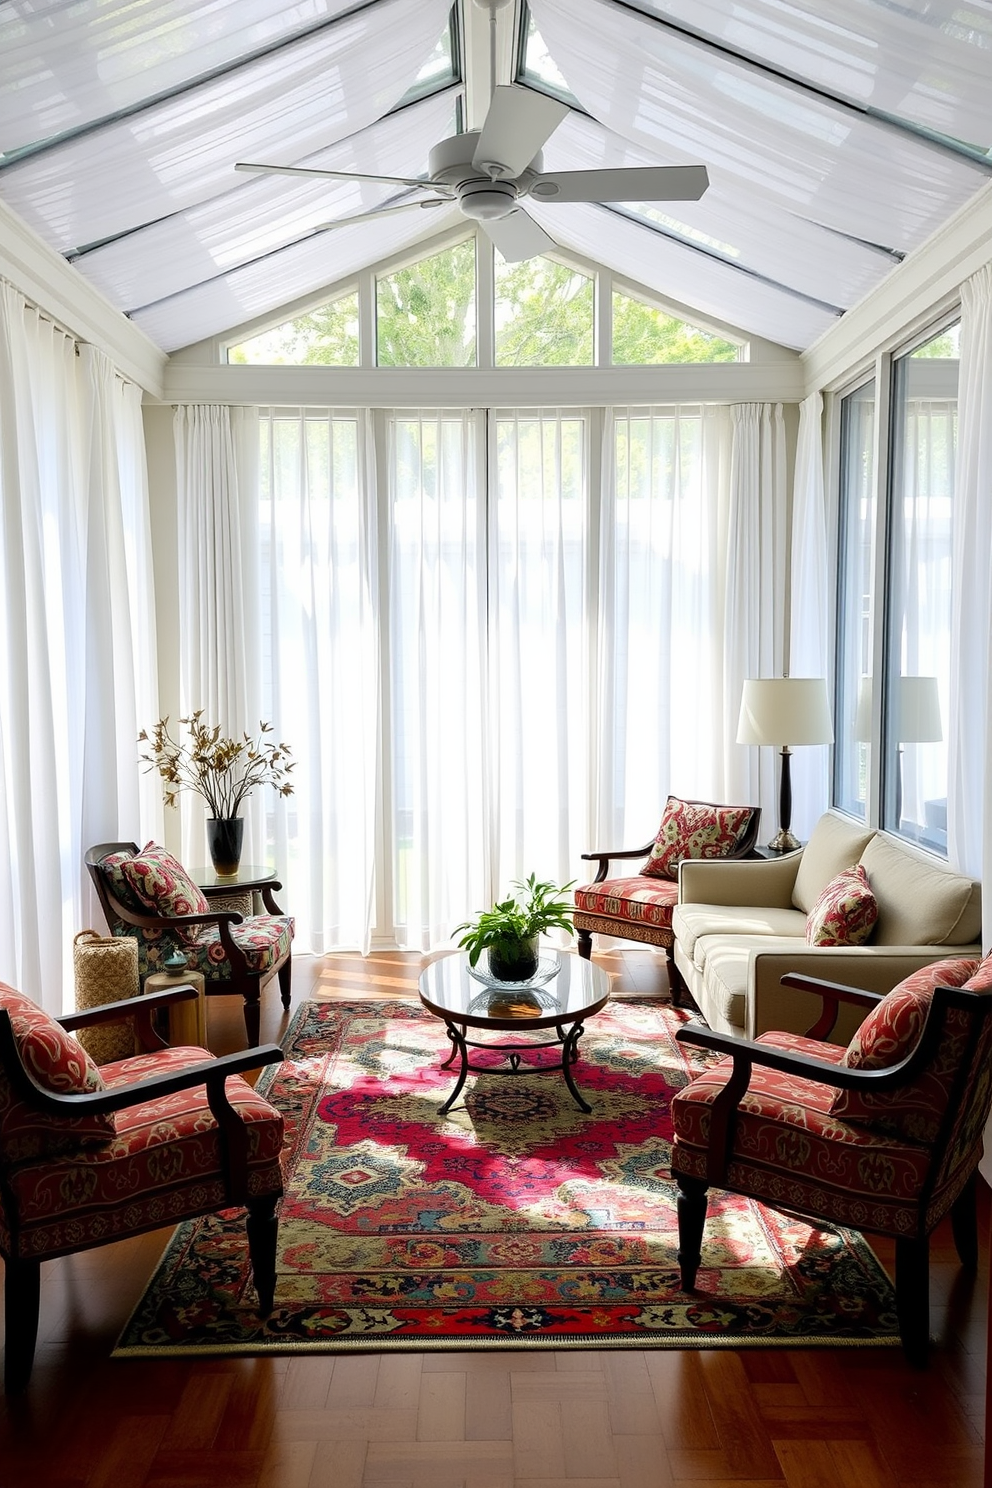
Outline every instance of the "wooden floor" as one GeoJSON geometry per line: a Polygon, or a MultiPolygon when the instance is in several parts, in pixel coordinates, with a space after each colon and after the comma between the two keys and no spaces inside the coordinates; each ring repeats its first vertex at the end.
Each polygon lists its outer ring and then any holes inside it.
{"type": "MultiPolygon", "coordinates": [[[[982,1204],[983,1259],[976,1282],[959,1271],[948,1231],[941,1228],[933,1242],[932,1325],[937,1342],[928,1372],[913,1372],[897,1350],[597,1351],[486,1355],[465,1353],[180,1361],[112,1361],[107,1357],[165,1242],[166,1231],[50,1263],[43,1269],[42,1330],[34,1376],[25,1396],[0,1400],[0,1488],[409,1488],[557,1488],[662,1488],[665,1484],[750,1488],[974,1488],[983,1483],[988,1205],[982,1204]]],[[[397,953],[296,960],[294,998],[415,997],[419,957],[397,953]]],[[[614,995],[668,995],[663,959],[645,950],[596,958],[614,975],[614,995]]],[[[209,1000],[209,1040],[216,1053],[243,1045],[240,1011],[230,998],[209,1000]]],[[[273,984],[263,1006],[262,1039],[277,1039],[286,1023],[273,984]]],[[[891,1248],[877,1244],[882,1261],[891,1267],[891,1248]]]]}

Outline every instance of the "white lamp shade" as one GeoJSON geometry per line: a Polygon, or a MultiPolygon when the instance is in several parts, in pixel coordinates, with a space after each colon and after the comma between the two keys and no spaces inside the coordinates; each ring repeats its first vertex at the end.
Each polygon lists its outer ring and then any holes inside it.
{"type": "MultiPolygon", "coordinates": [[[[921,676],[901,676],[898,680],[898,716],[896,722],[896,743],[930,743],[942,741],[942,725],[937,677],[921,676]]],[[[872,677],[864,676],[860,679],[854,725],[854,736],[857,741],[868,741],[871,737],[871,709],[872,677]]]]}
{"type": "Polygon", "coordinates": [[[779,678],[775,679],[753,679],[744,681],[736,742],[743,744],[783,746],[828,744],[834,740],[826,682],[824,678],[779,678]]]}

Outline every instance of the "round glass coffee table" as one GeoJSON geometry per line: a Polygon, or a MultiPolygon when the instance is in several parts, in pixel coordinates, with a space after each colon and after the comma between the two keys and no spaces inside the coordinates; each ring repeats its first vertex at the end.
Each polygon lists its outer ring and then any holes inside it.
{"type": "Polygon", "coordinates": [[[443,1020],[453,1050],[441,1068],[448,1069],[457,1058],[459,1062],[455,1088],[438,1112],[446,1115],[460,1094],[469,1072],[502,1075],[534,1075],[561,1071],[568,1089],[579,1108],[588,1114],[592,1109],[576,1087],[572,1068],[578,1057],[577,1047],[586,1019],[601,1010],[610,997],[609,978],[601,968],[573,954],[544,953],[534,979],[525,984],[495,982],[469,966],[468,954],[460,952],[439,956],[424,969],[418,982],[421,1001],[428,1011],[443,1020]],[[506,1042],[468,1038],[468,1030],[518,1034],[554,1030],[555,1038],[506,1042]],[[502,1068],[471,1063],[469,1051],[474,1049],[500,1053],[505,1058],[502,1068]],[[541,1049],[554,1050],[559,1057],[554,1062],[524,1063],[524,1056],[541,1049]]]}

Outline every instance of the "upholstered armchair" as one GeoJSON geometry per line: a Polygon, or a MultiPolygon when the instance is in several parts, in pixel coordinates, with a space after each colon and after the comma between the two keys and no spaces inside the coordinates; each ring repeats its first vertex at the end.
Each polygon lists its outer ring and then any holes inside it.
{"type": "MultiPolygon", "coordinates": [[[[732,807],[669,797],[656,839],[638,848],[599,850],[582,854],[583,859],[599,863],[594,881],[575,889],[573,919],[579,955],[590,958],[593,933],[601,933],[665,948],[670,958],[673,944],[672,912],[678,901],[678,865],[685,858],[746,857],[754,851],[760,822],[760,807],[732,807]],[[608,877],[611,861],[642,860],[640,869],[632,876],[608,877]]],[[[673,998],[676,994],[676,980],[672,978],[673,998]]]]}
{"type": "Polygon", "coordinates": [[[135,842],[103,843],[86,851],[85,862],[112,935],[133,935],[138,941],[139,978],[163,969],[166,956],[178,950],[186,957],[188,969],[204,974],[206,995],[239,994],[243,999],[248,1044],[258,1044],[260,1025],[260,994],[267,981],[278,975],[283,1008],[290,1006],[291,991],[293,919],[283,915],[272,894],[282,886],[274,881],[261,890],[267,914],[245,917],[233,910],[215,910],[173,856],[151,842],[140,853],[135,842]]]}
{"type": "Polygon", "coordinates": [[[168,1048],[152,1027],[154,1010],[197,995],[192,987],[180,987],[54,1019],[25,996],[0,983],[0,1249],[5,1261],[5,1383],[8,1393],[24,1388],[30,1378],[38,1326],[41,1261],[237,1205],[247,1207],[247,1237],[260,1313],[265,1317],[273,1306],[277,1230],[276,1205],[281,1193],[282,1116],[242,1078],[242,1073],[283,1059],[276,1044],[213,1059],[204,1048],[168,1048]],[[142,1053],[97,1067],[68,1030],[132,1019],[142,1053]]]}
{"type": "Polygon", "coordinates": [[[718,1187],[822,1221],[895,1238],[897,1317],[905,1354],[917,1367],[926,1364],[929,1339],[929,1235],[948,1213],[962,1264],[976,1266],[975,1177],[992,1098],[992,955],[983,962],[961,959],[939,962],[917,971],[884,997],[794,974],[783,978],[784,985],[820,995],[824,1013],[807,1036],[769,1032],[752,1041],[689,1024],[676,1037],[723,1056],[672,1098],[672,1170],[679,1187],[679,1263],[683,1288],[694,1290],[701,1269],[705,1290],[706,1256],[703,1241],[709,1187],[718,1187]],[[868,1014],[847,1048],[827,1042],[841,1003],[862,1006],[868,1014]]]}

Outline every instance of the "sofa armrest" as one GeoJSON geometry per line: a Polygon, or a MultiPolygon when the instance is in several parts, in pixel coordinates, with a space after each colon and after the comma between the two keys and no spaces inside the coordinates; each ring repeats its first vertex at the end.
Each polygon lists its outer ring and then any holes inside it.
{"type": "Polygon", "coordinates": [[[679,867],[679,902],[684,903],[700,903],[727,906],[792,908],[792,893],[802,855],[801,851],[773,859],[683,859],[679,867]]]}
{"type": "MultiPolygon", "coordinates": [[[[752,1039],[772,1029],[804,1034],[816,1021],[823,1003],[817,994],[781,984],[784,978],[793,973],[883,995],[913,972],[938,960],[961,955],[981,955],[976,947],[918,946],[886,946],[802,947],[786,950],[781,945],[764,950],[758,945],[749,954],[746,1036],[752,1039]]],[[[866,1009],[852,1006],[841,1011],[830,1041],[847,1044],[866,1014],[866,1009]]]]}

